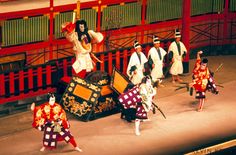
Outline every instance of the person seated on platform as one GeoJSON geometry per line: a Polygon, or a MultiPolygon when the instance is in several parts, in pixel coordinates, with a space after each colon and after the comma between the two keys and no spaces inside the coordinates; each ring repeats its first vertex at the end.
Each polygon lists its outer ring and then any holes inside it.
{"type": "Polygon", "coordinates": [[[149,50],[148,55],[148,61],[153,62],[152,71],[151,69],[151,74],[150,74],[154,83],[158,81],[158,86],[163,87],[165,86],[161,84],[162,80],[160,79],[164,78],[163,71],[164,63],[164,59],[166,55],[167,52],[161,47],[160,46],[160,40],[157,36],[153,36],[153,42],[154,46],[149,50]]]}
{"type": "Polygon", "coordinates": [[[134,43],[134,47],[136,51],[131,55],[127,69],[127,74],[129,77],[129,78],[134,85],[141,83],[141,81],[144,76],[145,69],[144,68],[144,63],[147,62],[147,58],[146,57],[142,51],[142,48],[138,41],[135,41],[134,43]]]}
{"type": "Polygon", "coordinates": [[[31,108],[34,117],[32,125],[35,128],[41,131],[44,131],[43,140],[43,147],[39,150],[43,152],[46,148],[49,149],[55,149],[57,145],[57,141],[60,141],[65,140],[68,144],[68,142],[71,143],[76,151],[82,152],[82,148],[81,150],[77,145],[73,136],[70,132],[69,129],[70,126],[66,116],[65,112],[59,104],[55,102],[56,100],[55,96],[53,93],[49,93],[48,96],[48,102],[45,103],[39,106],[35,107],[35,103],[32,103],[31,108]]]}
{"type": "Polygon", "coordinates": [[[168,58],[169,58],[171,63],[171,67],[169,71],[172,76],[172,83],[175,83],[175,81],[182,82],[184,81],[181,78],[180,80],[179,74],[183,74],[183,64],[182,62],[185,56],[186,56],[187,50],[184,44],[180,41],[181,37],[180,31],[177,29],[175,32],[175,41],[170,44],[168,51],[168,58]]]}
{"type": "Polygon", "coordinates": [[[199,106],[197,111],[202,111],[206,96],[205,97],[206,91],[207,90],[208,90],[215,94],[218,94],[219,91],[217,90],[216,85],[214,81],[213,77],[210,72],[207,65],[208,65],[208,60],[205,58],[201,60],[200,55],[204,52],[200,51],[197,54],[197,58],[194,69],[193,70],[193,74],[192,78],[193,78],[192,82],[188,85],[191,85],[189,86],[195,88],[196,94],[196,99],[199,99],[199,106]]]}
{"type": "Polygon", "coordinates": [[[81,78],[85,78],[87,74],[89,74],[93,69],[95,64],[92,60],[91,56],[96,60],[101,63],[102,63],[92,52],[92,41],[93,39],[96,43],[100,43],[103,39],[103,35],[99,32],[95,32],[92,30],[88,30],[88,28],[87,24],[85,20],[77,20],[75,23],[69,22],[62,24],[62,31],[64,34],[67,40],[73,43],[73,51],[74,49],[76,59],[72,66],[75,72],[75,76],[79,76],[81,78]]]}

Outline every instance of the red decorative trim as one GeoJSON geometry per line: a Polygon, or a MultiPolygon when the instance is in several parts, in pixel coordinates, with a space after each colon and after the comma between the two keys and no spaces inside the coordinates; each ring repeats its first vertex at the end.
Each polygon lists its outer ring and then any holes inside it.
{"type": "Polygon", "coordinates": [[[40,49],[49,47],[49,42],[42,42],[40,43],[34,43],[25,45],[10,47],[1,48],[0,51],[0,56],[2,56],[14,54],[25,51],[29,51],[35,49],[40,49]]]}
{"type": "Polygon", "coordinates": [[[36,16],[37,16],[49,13],[50,9],[49,6],[48,8],[44,8],[29,10],[20,11],[10,12],[4,13],[0,13],[0,20],[4,20],[18,18],[22,18],[26,16],[31,16],[29,17],[36,16]]]}
{"type": "Polygon", "coordinates": [[[123,3],[129,3],[134,2],[138,2],[138,0],[121,0],[123,1],[117,0],[111,0],[113,1],[109,0],[101,0],[101,5],[113,5],[123,3]]]}

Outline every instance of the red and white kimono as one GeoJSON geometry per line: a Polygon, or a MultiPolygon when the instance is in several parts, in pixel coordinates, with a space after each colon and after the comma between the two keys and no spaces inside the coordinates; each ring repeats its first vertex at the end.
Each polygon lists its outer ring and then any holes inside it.
{"type": "Polygon", "coordinates": [[[56,148],[57,144],[57,141],[65,140],[68,144],[69,141],[75,148],[77,146],[75,142],[74,138],[68,129],[69,127],[69,123],[67,120],[65,111],[62,108],[59,104],[55,103],[53,104],[55,105],[50,105],[48,102],[34,108],[34,117],[32,125],[35,128],[41,131],[44,131],[43,144],[44,147],[51,148],[51,149],[56,148]]]}
{"type": "Polygon", "coordinates": [[[193,87],[195,88],[196,92],[196,98],[199,99],[207,97],[205,96],[206,90],[208,90],[214,93],[218,92],[216,88],[216,86],[213,78],[210,73],[209,69],[206,67],[205,69],[201,69],[200,64],[201,66],[201,59],[197,59],[195,66],[193,70],[193,87]]]}

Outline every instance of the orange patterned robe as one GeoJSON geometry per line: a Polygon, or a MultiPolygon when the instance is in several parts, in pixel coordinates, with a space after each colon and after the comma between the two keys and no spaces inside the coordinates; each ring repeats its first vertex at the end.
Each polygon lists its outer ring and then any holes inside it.
{"type": "Polygon", "coordinates": [[[196,98],[199,99],[207,97],[205,96],[206,90],[210,91],[215,94],[218,94],[218,89],[217,91],[216,85],[212,76],[207,66],[205,69],[201,69],[200,67],[201,63],[201,59],[197,59],[195,66],[193,70],[193,87],[195,88],[196,92],[196,98]]]}
{"type": "Polygon", "coordinates": [[[62,108],[59,104],[55,103],[53,104],[55,105],[50,105],[48,102],[34,108],[34,117],[32,125],[35,128],[41,131],[44,131],[43,144],[45,147],[52,148],[56,148],[57,144],[57,141],[65,140],[67,143],[73,141],[75,146],[74,137],[73,137],[68,129],[69,128],[69,124],[67,120],[65,111],[62,108]]]}
{"type": "Polygon", "coordinates": [[[198,91],[202,92],[206,91],[207,86],[209,78],[210,78],[210,73],[208,68],[206,66],[206,69],[202,70],[200,67],[201,59],[197,59],[195,66],[193,70],[193,81],[194,85],[193,86],[198,93],[198,91]]]}

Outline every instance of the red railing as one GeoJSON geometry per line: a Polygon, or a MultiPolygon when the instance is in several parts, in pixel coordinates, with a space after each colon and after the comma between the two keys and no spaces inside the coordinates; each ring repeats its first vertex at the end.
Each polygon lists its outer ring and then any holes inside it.
{"type": "Polygon", "coordinates": [[[58,68],[56,64],[48,64],[50,63],[43,65],[18,71],[19,72],[14,72],[4,73],[0,74],[0,82],[1,80],[0,89],[0,104],[7,102],[13,101],[26,98],[27,97],[31,97],[45,93],[49,91],[55,91],[55,86],[58,80],[57,77],[58,72],[58,68]]]}
{"type": "MultiPolygon", "coordinates": [[[[61,59],[48,61],[50,63],[32,67],[16,72],[4,73],[0,74],[0,104],[18,100],[43,94],[49,91],[55,91],[56,86],[60,79],[60,78],[73,75],[71,66],[74,60],[73,56],[61,59]]],[[[190,49],[211,45],[215,45],[236,44],[236,35],[234,30],[236,29],[236,13],[227,11],[222,14],[212,14],[202,15],[190,18],[191,27],[190,30],[190,39],[195,41],[190,45],[190,49]],[[221,31],[225,31],[225,26],[231,27],[230,31],[226,32],[222,35],[218,35],[211,41],[209,36],[208,41],[203,41],[194,38],[197,34],[200,39],[203,34],[196,32],[196,27],[201,27],[202,25],[207,23],[212,24],[217,23],[217,28],[221,31]]],[[[152,41],[151,35],[155,34],[164,40],[164,38],[171,39],[175,28],[181,28],[182,20],[178,19],[179,20],[167,21],[151,24],[145,24],[143,20],[141,25],[128,28],[122,28],[119,30],[114,30],[107,32],[103,32],[104,36],[107,33],[112,34],[113,38],[111,41],[119,45],[120,40],[124,39],[124,34],[131,34],[130,38],[141,40],[141,43],[146,44],[143,51],[146,55],[150,48],[150,44],[152,41]]],[[[97,63],[95,70],[107,71],[110,75],[114,64],[119,70],[125,74],[129,58],[133,50],[132,47],[133,42],[125,45],[123,49],[114,49],[108,52],[97,53],[97,56],[105,63],[97,63]]],[[[39,49],[48,49],[49,46],[57,47],[59,45],[66,45],[70,43],[64,39],[60,40],[54,40],[26,45],[19,46],[0,49],[0,56],[39,49]]],[[[27,16],[41,15],[50,13],[50,9],[48,8],[29,10],[11,13],[6,13],[0,14],[0,20],[12,19],[27,16]]],[[[81,4],[81,9],[94,7],[98,7],[98,24],[97,30],[100,31],[101,22],[101,9],[102,5],[110,5],[120,3],[120,1],[118,0],[111,1],[105,0],[100,3],[96,1],[81,4]]],[[[54,7],[53,11],[57,12],[74,10],[76,8],[76,4],[54,7]]],[[[160,46],[166,48],[170,45],[170,41],[167,41],[160,46]]],[[[135,2],[138,0],[124,0],[121,2],[135,2]]],[[[199,29],[204,32],[204,27],[199,29]]]]}
{"type": "MultiPolygon", "coordinates": [[[[0,74],[0,79],[1,83],[0,88],[0,105],[7,102],[14,101],[43,94],[49,91],[55,91],[57,85],[61,78],[69,76],[72,76],[72,64],[74,61],[74,57],[68,57],[64,59],[55,60],[43,65],[28,68],[28,69],[21,70],[17,72],[12,72],[0,74]]],[[[123,49],[120,49],[116,51],[105,52],[97,54],[97,57],[105,63],[99,63],[95,66],[94,70],[99,70],[108,72],[111,76],[112,70],[113,65],[125,74],[126,74],[126,69],[128,64],[128,60],[133,50],[132,48],[127,48],[123,49]]],[[[143,49],[144,53],[147,53],[151,47],[151,44],[146,44],[143,49]]]]}

